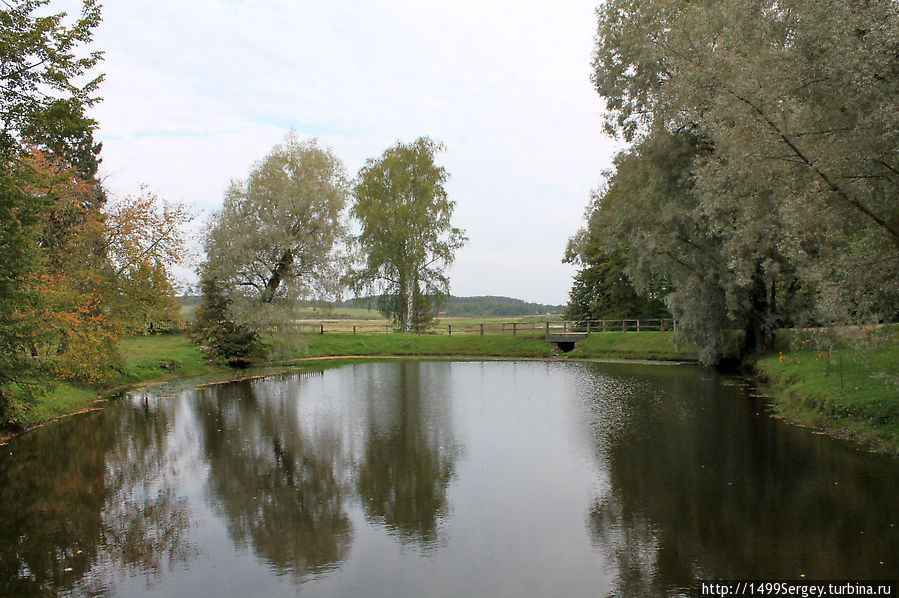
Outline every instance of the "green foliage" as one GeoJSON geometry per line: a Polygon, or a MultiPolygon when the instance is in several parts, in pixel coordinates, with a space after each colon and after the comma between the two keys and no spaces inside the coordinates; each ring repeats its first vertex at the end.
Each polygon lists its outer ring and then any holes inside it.
{"type": "Polygon", "coordinates": [[[728,231],[715,228],[704,213],[690,173],[693,163],[713,150],[701,138],[686,132],[675,134],[658,131],[617,157],[606,188],[594,194],[587,230],[571,242],[589,259],[590,243],[602,239],[601,251],[627,257],[624,272],[639,293],[662,297],[680,325],[681,334],[697,344],[702,363],[713,364],[732,352],[730,330],[745,330],[744,354],[757,350],[773,339],[780,313],[772,295],[778,291],[785,268],[776,246],[759,237],[752,253],[743,256],[753,268],[738,272],[726,246],[728,231]]]}
{"type": "Polygon", "coordinates": [[[292,131],[282,144],[275,146],[265,158],[254,166],[245,182],[234,182],[227,192],[223,209],[214,216],[212,226],[206,238],[207,259],[201,270],[201,288],[204,298],[196,313],[197,323],[196,336],[215,349],[217,357],[233,364],[249,362],[260,353],[260,332],[292,317],[297,299],[311,295],[334,293],[339,261],[334,244],[345,234],[341,216],[347,196],[347,184],[342,163],[329,149],[320,147],[316,140],[301,143],[292,131]]]}
{"type": "MultiPolygon", "coordinates": [[[[704,220],[703,226],[738,284],[750,290],[749,304],[729,292],[723,304],[725,314],[747,309],[766,312],[760,288],[803,293],[809,301],[796,308],[815,307],[814,317],[827,321],[873,321],[896,318],[899,311],[899,165],[894,161],[899,149],[899,113],[896,109],[899,57],[894,50],[899,39],[899,5],[889,0],[862,2],[791,0],[787,2],[730,0],[714,3],[685,0],[611,0],[600,7],[593,79],[608,108],[607,129],[634,142],[688,130],[709,148],[679,171],[691,182],[692,215],[704,220]]],[[[767,317],[746,330],[757,336],[773,330],[776,323],[767,317]]],[[[698,296],[696,289],[677,289],[698,296]]]]}
{"type": "Polygon", "coordinates": [[[420,138],[409,144],[399,143],[388,149],[377,159],[369,159],[360,171],[354,190],[355,200],[351,213],[360,222],[361,230],[355,240],[364,255],[365,265],[347,276],[347,280],[357,291],[374,290],[379,296],[379,307],[403,332],[430,326],[450,289],[445,270],[453,261],[455,251],[467,241],[462,230],[451,226],[451,217],[456,203],[447,198],[444,186],[447,176],[446,170],[434,163],[435,155],[442,150],[442,145],[427,138],[420,138]]]}
{"type": "Polygon", "coordinates": [[[341,213],[345,206],[348,190],[342,163],[330,150],[319,146],[316,140],[300,142],[292,131],[282,144],[275,146],[263,160],[254,165],[246,181],[234,181],[227,192],[222,210],[215,215],[205,243],[207,258],[204,268],[230,300],[228,319],[253,328],[267,326],[288,317],[296,300],[313,295],[335,294],[339,259],[334,246],[344,233],[341,213]]]}
{"type": "Polygon", "coordinates": [[[638,295],[625,271],[627,261],[621,253],[609,253],[600,241],[587,230],[576,236],[570,241],[564,262],[577,263],[581,268],[575,276],[568,304],[563,315],[564,319],[577,321],[609,319],[650,318],[666,318],[670,316],[663,302],[656,297],[661,294],[659,288],[647,295],[638,295]]]}
{"type": "Polygon", "coordinates": [[[487,296],[457,297],[451,295],[448,299],[443,315],[449,317],[457,317],[466,316],[471,317],[482,316],[486,317],[507,316],[520,316],[554,314],[560,314],[563,306],[534,303],[512,298],[499,296],[487,296]]]}
{"type": "Polygon", "coordinates": [[[215,351],[214,358],[232,365],[246,365],[260,354],[261,346],[260,335],[256,329],[244,323],[234,321],[231,310],[232,300],[221,283],[208,270],[202,269],[200,287],[203,299],[195,313],[196,319],[192,334],[195,340],[211,347],[215,351]]]}
{"type": "MultiPolygon", "coordinates": [[[[16,153],[25,141],[37,142],[46,141],[48,146],[59,149],[64,138],[77,145],[89,138],[94,125],[93,121],[83,118],[82,108],[93,104],[99,99],[94,95],[102,79],[102,75],[85,82],[83,77],[100,59],[103,53],[95,52],[80,57],[75,54],[76,47],[91,42],[94,28],[100,23],[100,7],[96,0],[83,0],[82,15],[71,24],[64,24],[65,13],[38,16],[50,0],[19,0],[5,4],[0,13],[0,108],[0,154],[6,157],[16,153]],[[78,117],[76,123],[62,124],[73,116],[78,117]]],[[[85,164],[88,170],[97,166],[85,164]]]]}
{"type": "Polygon", "coordinates": [[[94,94],[100,78],[82,84],[83,76],[101,58],[97,52],[79,58],[75,53],[77,46],[90,42],[93,28],[99,23],[99,8],[94,0],[84,0],[82,16],[69,26],[62,25],[63,14],[36,16],[46,4],[47,0],[25,0],[6,4],[0,9],[0,221],[3,225],[0,229],[0,422],[8,417],[13,404],[33,399],[32,377],[41,369],[33,356],[35,338],[39,335],[42,323],[35,316],[43,301],[38,284],[32,284],[44,261],[41,243],[45,236],[54,201],[53,195],[33,191],[36,174],[22,162],[34,145],[58,152],[63,159],[70,157],[62,140],[89,139],[94,125],[88,118],[62,126],[64,112],[71,116],[97,100],[94,94]]]}

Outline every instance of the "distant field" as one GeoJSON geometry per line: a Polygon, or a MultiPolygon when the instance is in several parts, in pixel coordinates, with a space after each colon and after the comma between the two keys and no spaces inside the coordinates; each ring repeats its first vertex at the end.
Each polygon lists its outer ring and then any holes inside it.
{"type": "MultiPolygon", "coordinates": [[[[451,315],[442,319],[448,320],[458,318],[462,321],[469,321],[487,319],[506,319],[510,322],[518,321],[522,318],[559,318],[556,312],[561,311],[562,306],[551,306],[527,303],[520,300],[502,297],[453,297],[447,306],[446,314],[465,314],[463,315],[451,315]],[[526,316],[518,315],[496,316],[495,313],[542,314],[538,316],[530,315],[526,316]],[[490,314],[482,316],[476,314],[490,314]]],[[[377,309],[375,300],[356,300],[347,302],[342,306],[316,305],[301,306],[295,310],[295,317],[300,320],[366,320],[383,321],[384,319],[377,309]]],[[[195,310],[202,300],[199,296],[178,297],[180,305],[180,317],[186,321],[193,321],[195,317],[195,310]]]]}
{"type": "MultiPolygon", "coordinates": [[[[442,317],[434,327],[420,332],[424,335],[444,335],[481,334],[481,325],[485,334],[520,334],[545,332],[545,321],[555,319],[560,316],[524,316],[520,317],[504,316],[495,316],[491,317],[442,317]]],[[[309,334],[320,333],[323,325],[325,333],[353,333],[355,329],[356,334],[372,334],[394,332],[391,322],[383,317],[355,318],[348,316],[343,318],[328,317],[324,314],[318,314],[318,316],[295,320],[294,325],[300,333],[309,334]]]]}

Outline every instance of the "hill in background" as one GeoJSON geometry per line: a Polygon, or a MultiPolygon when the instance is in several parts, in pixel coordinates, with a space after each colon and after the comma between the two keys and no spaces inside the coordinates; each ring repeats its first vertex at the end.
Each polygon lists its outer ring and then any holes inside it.
{"type": "MultiPolygon", "coordinates": [[[[518,316],[556,314],[562,313],[565,306],[559,305],[550,305],[526,302],[520,299],[498,296],[482,296],[464,297],[450,296],[441,315],[449,317],[461,317],[518,316]]],[[[377,297],[365,297],[348,300],[335,305],[344,307],[367,308],[377,309],[377,297]]]]}
{"type": "MultiPolygon", "coordinates": [[[[557,314],[561,313],[565,306],[561,305],[550,305],[528,302],[518,299],[499,296],[484,296],[464,297],[450,296],[444,310],[440,315],[448,317],[476,317],[519,316],[557,314]]],[[[318,308],[324,311],[336,307],[377,310],[377,297],[364,297],[351,299],[341,302],[307,301],[299,303],[302,307],[318,308]]],[[[197,296],[183,296],[178,298],[181,307],[194,307],[200,303],[201,298],[197,296]]]]}

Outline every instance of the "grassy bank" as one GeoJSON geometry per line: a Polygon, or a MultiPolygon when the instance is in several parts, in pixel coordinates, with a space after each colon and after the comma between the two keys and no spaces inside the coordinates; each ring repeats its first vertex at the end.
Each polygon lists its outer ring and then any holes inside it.
{"type": "Polygon", "coordinates": [[[848,438],[870,446],[876,450],[899,455],[899,325],[862,333],[809,332],[793,332],[781,351],[758,360],[757,367],[775,410],[787,420],[813,427],[833,435],[848,438]]]}
{"type": "MultiPolygon", "coordinates": [[[[129,337],[120,340],[120,348],[125,364],[114,384],[119,386],[197,376],[218,372],[225,372],[229,369],[213,365],[205,360],[198,346],[190,342],[184,335],[174,334],[129,337]]],[[[103,394],[103,388],[76,385],[60,380],[49,380],[44,383],[35,403],[17,403],[13,412],[13,425],[8,427],[7,432],[25,428],[66,415],[81,412],[95,407],[99,395],[103,394]]],[[[4,435],[0,428],[0,439],[4,435]]]]}
{"type": "MultiPolygon", "coordinates": [[[[879,450],[899,454],[899,325],[854,337],[832,333],[794,333],[784,342],[780,352],[760,358],[755,366],[766,383],[774,409],[786,419],[874,446],[879,450]]],[[[284,363],[312,357],[359,356],[410,356],[536,358],[583,358],[695,361],[695,346],[675,347],[671,342],[672,332],[608,332],[591,334],[571,352],[563,354],[555,345],[543,341],[540,335],[473,335],[335,334],[313,335],[270,343],[270,358],[284,363]]],[[[231,375],[239,372],[208,363],[199,347],[180,334],[130,337],[120,341],[125,365],[116,384],[126,385],[208,375],[231,375]]],[[[94,407],[101,389],[75,386],[59,381],[49,381],[37,403],[23,408],[17,414],[16,425],[24,427],[94,407]]]]}
{"type": "Polygon", "coordinates": [[[584,340],[577,343],[576,348],[567,355],[571,357],[603,358],[653,360],[693,361],[698,359],[696,347],[691,343],[675,346],[672,342],[673,332],[657,332],[610,332],[592,333],[584,340]]]}
{"type": "Polygon", "coordinates": [[[575,350],[564,354],[553,344],[542,341],[542,334],[496,335],[417,335],[413,334],[357,335],[339,333],[307,336],[303,338],[305,346],[297,348],[296,357],[341,356],[417,356],[448,356],[529,357],[544,358],[562,355],[572,358],[601,358],[655,360],[680,360],[691,361],[696,359],[695,347],[681,347],[679,351],[670,343],[672,332],[605,332],[592,334],[577,344],[575,350]]]}

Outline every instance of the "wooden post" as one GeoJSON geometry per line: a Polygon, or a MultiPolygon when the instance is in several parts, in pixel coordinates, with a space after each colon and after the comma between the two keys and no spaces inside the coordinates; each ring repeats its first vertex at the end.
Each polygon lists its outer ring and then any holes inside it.
{"type": "Polygon", "coordinates": [[[660,322],[660,331],[665,331],[665,323],[664,319],[661,319],[660,322]]]}
{"type": "Polygon", "coordinates": [[[452,325],[448,325],[448,335],[451,336],[452,336],[452,325]]]}
{"type": "Polygon", "coordinates": [[[501,324],[501,331],[504,336],[505,332],[505,323],[501,324]]]}
{"type": "Polygon", "coordinates": [[[590,322],[591,321],[587,320],[586,325],[586,331],[588,335],[590,332],[590,322]]]}
{"type": "Polygon", "coordinates": [[[517,333],[517,323],[514,323],[512,324],[513,328],[513,335],[514,337],[517,333]]]}
{"type": "Polygon", "coordinates": [[[622,320],[622,324],[623,332],[627,333],[627,320],[622,320]]]}
{"type": "Polygon", "coordinates": [[[480,325],[480,336],[484,336],[484,325],[482,322],[480,325]]]}
{"type": "Polygon", "coordinates": [[[320,335],[324,335],[324,323],[321,323],[320,326],[320,335]]]}
{"type": "Polygon", "coordinates": [[[840,387],[843,388],[844,386],[843,365],[843,357],[841,352],[839,361],[840,369],[840,387]]]}
{"type": "Polygon", "coordinates": [[[568,327],[568,323],[567,321],[563,321],[563,332],[567,333],[568,327]]]}
{"type": "Polygon", "coordinates": [[[356,325],[353,325],[353,334],[355,337],[356,333],[356,325]]]}
{"type": "Polygon", "coordinates": [[[606,331],[606,322],[605,320],[601,320],[601,325],[603,333],[604,332],[606,331]]]}
{"type": "Polygon", "coordinates": [[[639,319],[637,321],[637,331],[639,332],[641,329],[641,323],[639,319]]]}
{"type": "Polygon", "coordinates": [[[546,333],[548,336],[549,332],[549,321],[546,321],[545,324],[546,333]]]}

